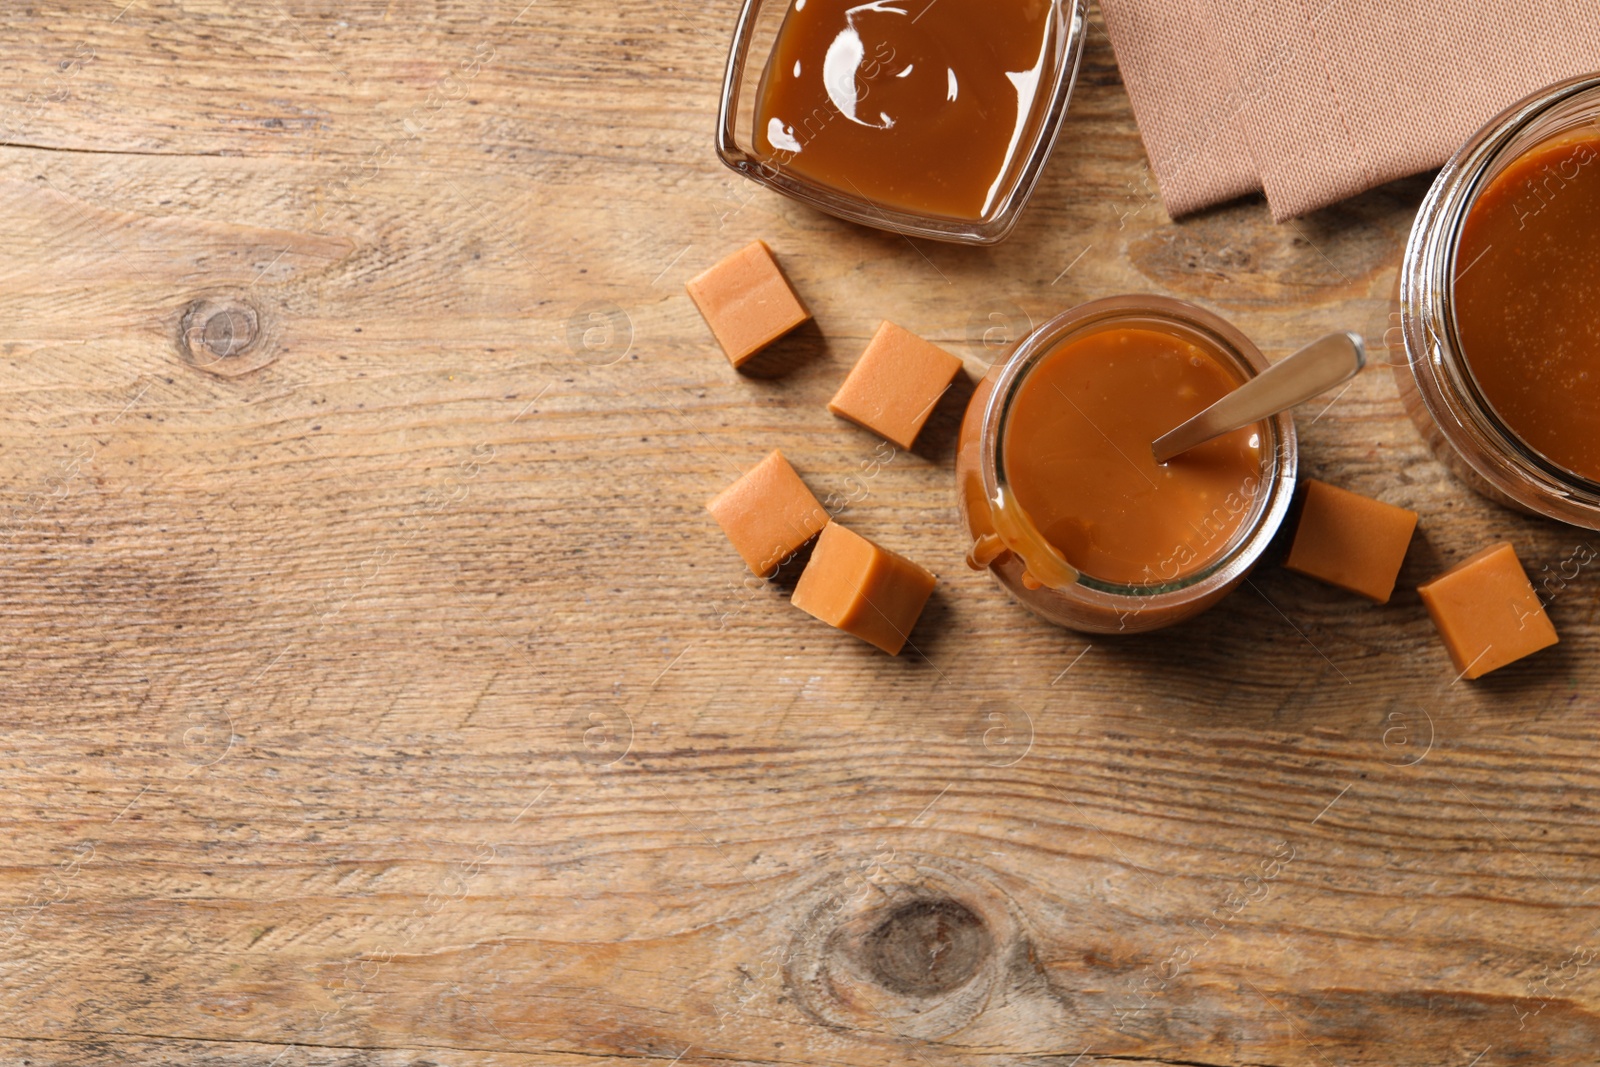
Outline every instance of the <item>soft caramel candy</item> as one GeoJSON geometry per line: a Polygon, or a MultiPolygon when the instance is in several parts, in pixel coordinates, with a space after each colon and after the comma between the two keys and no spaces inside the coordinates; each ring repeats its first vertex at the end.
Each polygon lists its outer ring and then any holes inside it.
{"type": "Polygon", "coordinates": [[[1441,635],[1458,673],[1472,680],[1557,643],[1559,638],[1510,543],[1501,543],[1486,548],[1418,589],[1419,593],[1441,635]]]}
{"type": "Polygon", "coordinates": [[[832,413],[871,430],[902,449],[909,449],[927,421],[935,405],[963,367],[959,358],[886,320],[881,326],[828,406],[832,413]]]}
{"type": "Polygon", "coordinates": [[[757,240],[688,282],[686,287],[733,366],[740,367],[765,347],[811,318],[793,291],[765,243],[757,240]]]}
{"type": "Polygon", "coordinates": [[[1417,513],[1311,479],[1306,483],[1303,507],[1295,538],[1285,566],[1289,569],[1383,604],[1389,601],[1418,521],[1417,513]]]}
{"type": "Polygon", "coordinates": [[[936,584],[935,576],[919,565],[833,522],[823,531],[793,595],[792,603],[812,616],[868,642],[893,656],[900,653],[936,584]]]}
{"type": "Polygon", "coordinates": [[[760,463],[705,505],[753,572],[762,578],[771,575],[778,566],[826,526],[829,515],[780,452],[776,449],[760,463]]]}

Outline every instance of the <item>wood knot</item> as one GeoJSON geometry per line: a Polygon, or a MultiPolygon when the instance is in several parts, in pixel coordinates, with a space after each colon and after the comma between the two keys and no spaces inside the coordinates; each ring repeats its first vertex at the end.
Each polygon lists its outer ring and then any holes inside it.
{"type": "Polygon", "coordinates": [[[235,377],[258,369],[273,360],[277,353],[262,316],[256,307],[239,295],[221,294],[192,300],[183,310],[179,318],[175,342],[180,358],[194,368],[225,377],[235,377]]]}
{"type": "Polygon", "coordinates": [[[884,987],[899,994],[911,996],[934,996],[951,992],[967,983],[993,951],[993,940],[983,920],[969,908],[953,899],[917,900],[897,907],[864,939],[863,952],[869,973],[884,987]]]}
{"type": "Polygon", "coordinates": [[[258,321],[254,309],[247,306],[231,306],[219,309],[212,313],[200,327],[200,336],[205,347],[214,356],[221,359],[232,358],[244,352],[256,338],[258,321]]]}
{"type": "Polygon", "coordinates": [[[983,869],[946,857],[923,856],[886,847],[851,859],[845,867],[812,886],[797,903],[803,915],[784,954],[783,982],[790,1000],[816,1022],[831,1027],[937,1040],[972,1026],[995,1000],[1021,995],[1011,960],[1032,957],[1013,903],[983,869]]]}

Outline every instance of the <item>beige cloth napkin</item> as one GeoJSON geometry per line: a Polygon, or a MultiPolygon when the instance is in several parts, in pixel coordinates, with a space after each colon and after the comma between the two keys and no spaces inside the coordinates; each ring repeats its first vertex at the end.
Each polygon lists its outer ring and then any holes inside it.
{"type": "Polygon", "coordinates": [[[1289,219],[1397,178],[1442,165],[1467,138],[1500,110],[1545,84],[1600,69],[1600,3],[1595,0],[1101,0],[1105,22],[1164,201],[1174,217],[1254,191],[1264,190],[1275,220],[1289,219]]]}

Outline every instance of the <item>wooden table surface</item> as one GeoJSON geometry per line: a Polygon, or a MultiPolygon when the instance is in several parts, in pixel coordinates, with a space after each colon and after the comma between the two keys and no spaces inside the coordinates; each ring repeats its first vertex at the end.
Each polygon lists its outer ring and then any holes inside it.
{"type": "Polygon", "coordinates": [[[1282,570],[1279,544],[1248,587],[1193,624],[1132,640],[1089,639],[1035,620],[964,564],[950,469],[961,396],[943,404],[915,451],[890,453],[823,405],[883,317],[959,353],[974,378],[1026,327],[1089,297],[1164,292],[1220,311],[1277,358],[1320,331],[1359,329],[1383,360],[1399,253],[1425,176],[1280,227],[1254,199],[1174,224],[1160,205],[1098,12],[1066,131],[1016,236],[993,251],[915,243],[828,219],[740,181],[713,157],[715,99],[735,5],[557,0],[41,0],[4,10],[0,175],[0,489],[4,528],[0,1063],[262,1065],[1117,1065],[1593,1065],[1600,1040],[1595,574],[1573,563],[1596,535],[1512,514],[1465,491],[1425,451],[1383,366],[1300,415],[1304,472],[1421,512],[1422,524],[1393,603],[1380,609],[1282,570]],[[905,654],[894,659],[812,620],[746,574],[702,503],[776,446],[857,530],[936,569],[941,583],[905,654]],[[1560,646],[1476,683],[1457,682],[1414,588],[1442,568],[1502,538],[1548,586],[1560,646]],[[684,280],[755,237],[769,241],[818,320],[745,376],[732,371],[683,291],[684,280]]]}

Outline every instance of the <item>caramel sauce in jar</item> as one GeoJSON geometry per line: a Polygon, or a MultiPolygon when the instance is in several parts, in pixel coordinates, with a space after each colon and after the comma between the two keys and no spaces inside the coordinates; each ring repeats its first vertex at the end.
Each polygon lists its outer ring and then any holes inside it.
{"type": "Polygon", "coordinates": [[[1074,567],[1095,580],[1121,585],[1151,584],[1183,579],[1212,565],[1225,554],[1248,518],[1263,481],[1262,426],[1248,427],[1199,446],[1162,465],[1156,462],[1150,444],[1243,383],[1199,337],[1170,333],[1147,326],[1113,326],[1069,339],[1044,356],[1021,383],[1012,401],[1002,446],[1005,477],[1016,502],[1043,536],[1074,567]]]}
{"type": "Polygon", "coordinates": [[[1454,276],[1454,318],[1462,356],[1487,405],[1516,437],[1551,462],[1588,480],[1600,482],[1600,135],[1591,130],[1582,136],[1565,135],[1527,150],[1494,176],[1473,203],[1462,225],[1454,276]]]}
{"type": "Polygon", "coordinates": [[[1298,448],[1291,414],[1286,412],[1216,439],[1158,465],[1151,442],[1270,366],[1250,340],[1225,320],[1196,306],[1161,296],[1133,294],[1090,301],[1050,319],[1026,337],[979,382],[962,424],[956,458],[957,502],[969,541],[968,566],[989,573],[1020,604],[1043,618],[1087,633],[1141,633],[1181,623],[1213,607],[1242,583],[1266,549],[1288,511],[1296,483],[1298,448]]]}

